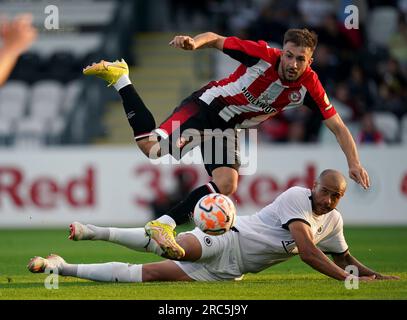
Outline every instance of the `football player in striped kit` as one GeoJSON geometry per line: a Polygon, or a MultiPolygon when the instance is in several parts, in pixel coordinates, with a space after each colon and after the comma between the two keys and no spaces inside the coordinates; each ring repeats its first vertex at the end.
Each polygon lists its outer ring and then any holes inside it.
{"type": "Polygon", "coordinates": [[[305,105],[314,110],[317,116],[322,118],[324,123],[334,134],[347,159],[350,177],[366,189],[370,185],[368,173],[361,164],[355,143],[349,131],[329,99],[315,72],[311,69],[312,55],[317,44],[317,34],[306,29],[290,29],[284,34],[283,50],[269,47],[265,41],[242,40],[236,37],[224,37],[211,32],[202,33],[194,37],[181,35],[175,37],[169,44],[174,47],[186,50],[195,50],[205,48],[216,48],[241,63],[230,76],[218,81],[212,81],[186,98],[160,126],[156,127],[154,118],[136,91],[128,76],[128,66],[124,60],[112,62],[101,61],[85,68],[83,74],[96,76],[105,80],[117,90],[122,98],[125,111],[136,141],[143,153],[152,158],[169,153],[174,157],[179,158],[196,146],[200,145],[190,132],[202,133],[203,139],[214,141],[217,148],[211,152],[201,147],[202,154],[207,172],[213,178],[210,182],[193,190],[186,198],[164,215],[145,226],[146,233],[160,245],[166,257],[181,258],[186,252],[175,242],[174,231],[175,226],[188,221],[198,200],[209,193],[218,192],[229,196],[237,190],[240,162],[237,129],[253,127],[284,110],[305,105]],[[209,129],[223,131],[221,138],[217,134],[203,135],[209,129]],[[219,144],[215,141],[225,138],[227,143],[219,144]],[[180,137],[173,143],[175,136],[180,137]]]}

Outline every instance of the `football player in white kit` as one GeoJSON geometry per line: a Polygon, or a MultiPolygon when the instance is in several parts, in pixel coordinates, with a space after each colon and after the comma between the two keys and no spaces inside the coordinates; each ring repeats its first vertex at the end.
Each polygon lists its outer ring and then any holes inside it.
{"type": "MultiPolygon", "coordinates": [[[[60,275],[71,276],[98,281],[117,282],[176,281],[204,281],[237,280],[247,273],[256,273],[278,263],[285,261],[298,254],[303,261],[321,273],[338,280],[345,280],[349,277],[356,277],[356,272],[352,275],[345,270],[347,266],[352,265],[358,269],[358,275],[361,280],[386,279],[399,279],[395,276],[385,276],[368,268],[351,255],[343,233],[343,220],[336,206],[346,191],[346,180],[340,172],[329,169],[322,172],[311,190],[303,187],[293,187],[284,192],[272,203],[252,216],[238,216],[234,231],[230,231],[220,236],[209,236],[196,227],[193,231],[181,233],[177,238],[178,243],[185,249],[186,255],[180,260],[167,260],[155,263],[142,264],[129,264],[114,262],[99,264],[68,264],[60,256],[52,255],[46,258],[36,257],[30,260],[27,268],[32,272],[44,272],[46,268],[57,268],[60,275]],[[332,255],[333,260],[328,258],[328,254],[332,255]]],[[[74,223],[75,228],[71,229],[70,239],[79,240],[104,240],[120,244],[135,250],[150,251],[162,250],[153,240],[146,236],[143,228],[129,229],[99,227],[74,223]]]]}

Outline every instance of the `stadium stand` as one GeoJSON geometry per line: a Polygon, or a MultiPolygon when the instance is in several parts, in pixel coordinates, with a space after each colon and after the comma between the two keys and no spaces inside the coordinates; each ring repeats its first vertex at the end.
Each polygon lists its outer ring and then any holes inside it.
{"type": "Polygon", "coordinates": [[[133,26],[128,22],[134,9],[131,1],[86,0],[59,2],[55,4],[59,12],[59,30],[48,30],[44,25],[44,9],[49,4],[39,5],[38,1],[5,1],[0,3],[0,12],[10,17],[26,12],[33,14],[33,22],[39,31],[39,37],[30,50],[20,57],[6,85],[0,88],[0,146],[42,146],[60,144],[89,143],[94,135],[100,135],[100,114],[103,110],[103,99],[110,99],[99,90],[96,100],[93,86],[102,84],[89,84],[82,77],[82,68],[93,61],[103,58],[125,56],[128,38],[125,43],[123,37],[128,37],[128,33],[132,33],[133,26]],[[78,125],[71,122],[81,118],[80,124],[85,126],[78,131],[78,125]],[[91,124],[87,123],[92,118],[91,124]],[[90,94],[86,94],[89,88],[90,94]]]}
{"type": "MultiPolygon", "coordinates": [[[[309,27],[319,34],[319,44],[313,65],[325,87],[329,96],[343,118],[356,132],[365,113],[378,112],[375,121],[383,134],[385,143],[395,143],[406,140],[403,135],[402,116],[407,113],[407,64],[401,60],[403,55],[393,56],[389,41],[392,34],[403,34],[401,27],[406,16],[400,3],[360,0],[360,30],[347,30],[343,25],[343,7],[328,1],[319,1],[318,21],[309,22],[303,8],[317,3],[305,0],[293,0],[281,2],[233,0],[207,1],[194,5],[190,2],[160,0],[161,7],[157,12],[157,1],[123,1],[104,0],[66,1],[56,3],[60,13],[60,30],[53,31],[44,29],[44,6],[39,6],[37,1],[0,1],[0,11],[10,16],[23,12],[33,12],[35,24],[41,29],[40,36],[29,52],[21,56],[8,83],[0,89],[1,145],[11,146],[17,144],[18,120],[45,121],[49,131],[38,145],[94,143],[116,135],[117,139],[108,139],[112,143],[129,143],[128,128],[117,124],[123,121],[122,108],[109,108],[120,103],[113,90],[104,90],[102,83],[81,78],[82,67],[103,58],[107,60],[124,57],[131,66],[131,78],[160,123],[183,97],[209,80],[223,76],[235,67],[235,62],[219,52],[204,50],[192,54],[168,49],[166,43],[176,33],[195,34],[205,30],[257,40],[265,40],[272,46],[280,47],[284,30],[294,27],[309,27]],[[252,17],[244,23],[236,23],[236,18],[244,15],[252,17]],[[38,90],[41,83],[47,83],[49,89],[38,90]],[[102,124],[104,115],[111,118],[102,124]],[[396,116],[381,116],[389,113],[396,116]]],[[[329,132],[322,130],[321,121],[309,122],[309,113],[303,112],[304,119],[287,119],[287,126],[303,127],[305,134],[302,142],[327,142],[329,132]]],[[[289,137],[281,137],[278,142],[290,142],[289,137]]]]}
{"type": "Polygon", "coordinates": [[[390,112],[374,112],[373,115],[374,121],[377,127],[383,134],[386,142],[391,143],[397,142],[398,141],[399,129],[399,122],[396,116],[390,112]]]}
{"type": "Polygon", "coordinates": [[[406,116],[405,114],[401,120],[400,131],[400,139],[402,143],[407,145],[407,113],[406,116]]]}

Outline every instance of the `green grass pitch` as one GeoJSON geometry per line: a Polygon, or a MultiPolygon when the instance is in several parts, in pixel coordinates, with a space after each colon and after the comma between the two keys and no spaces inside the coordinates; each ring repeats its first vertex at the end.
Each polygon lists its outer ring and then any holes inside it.
{"type": "Polygon", "coordinates": [[[74,278],[59,277],[59,289],[48,290],[43,286],[47,275],[29,273],[26,268],[29,258],[35,255],[45,256],[50,253],[58,253],[71,263],[98,263],[114,261],[134,263],[143,263],[161,260],[152,254],[135,252],[117,245],[99,241],[74,242],[67,240],[67,230],[0,230],[0,299],[141,299],[154,300],[177,299],[184,300],[205,299],[218,300],[251,299],[261,300],[268,299],[407,299],[407,227],[381,228],[358,228],[345,228],[345,234],[353,255],[368,266],[379,272],[401,276],[401,281],[378,281],[359,284],[359,289],[349,290],[345,288],[344,283],[329,278],[315,271],[300,261],[297,257],[257,274],[247,274],[243,281],[231,282],[192,283],[186,282],[170,283],[159,282],[135,284],[98,283],[74,278]]]}

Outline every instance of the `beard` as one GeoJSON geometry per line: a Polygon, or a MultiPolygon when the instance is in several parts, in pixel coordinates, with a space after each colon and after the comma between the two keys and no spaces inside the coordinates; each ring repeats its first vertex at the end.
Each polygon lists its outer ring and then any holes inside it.
{"type": "Polygon", "coordinates": [[[299,77],[299,72],[294,70],[295,69],[290,68],[286,68],[284,74],[285,80],[290,81],[294,81],[298,79],[299,77]]]}

